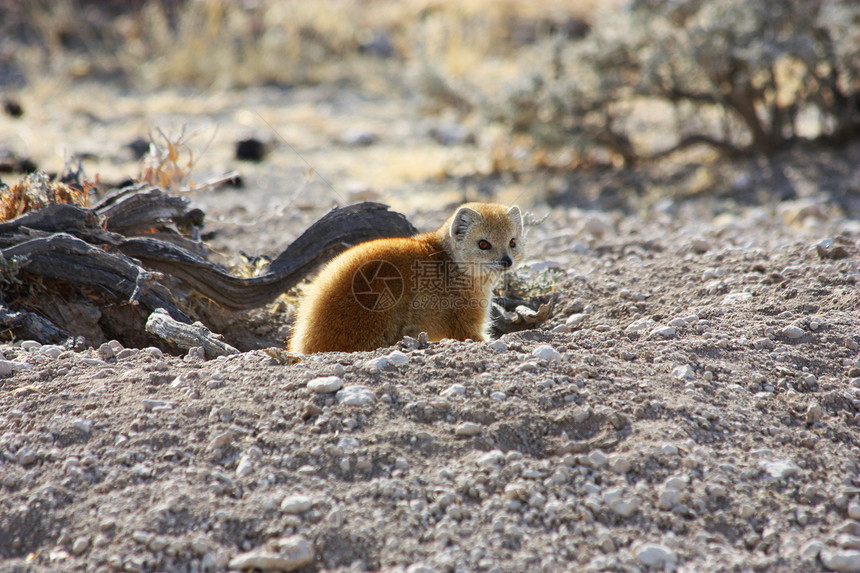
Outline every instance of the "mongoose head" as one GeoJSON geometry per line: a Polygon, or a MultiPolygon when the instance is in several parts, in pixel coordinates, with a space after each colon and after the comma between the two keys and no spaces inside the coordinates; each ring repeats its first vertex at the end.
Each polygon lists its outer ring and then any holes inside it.
{"type": "Polygon", "coordinates": [[[468,265],[470,274],[477,275],[496,274],[512,269],[521,262],[524,256],[524,244],[522,216],[517,206],[509,207],[488,203],[467,203],[459,208],[451,218],[449,232],[452,255],[456,262],[468,265]]]}

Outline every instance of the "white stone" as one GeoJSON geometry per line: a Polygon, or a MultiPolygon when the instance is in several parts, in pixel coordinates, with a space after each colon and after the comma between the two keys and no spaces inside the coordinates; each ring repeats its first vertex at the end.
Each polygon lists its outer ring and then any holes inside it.
{"type": "Polygon", "coordinates": [[[14,370],[14,366],[12,361],[6,360],[0,360],[0,376],[8,376],[12,374],[14,370]]]}
{"type": "Polygon", "coordinates": [[[860,503],[854,501],[849,503],[847,510],[848,516],[852,519],[856,520],[860,520],[860,503]]]}
{"type": "Polygon", "coordinates": [[[306,539],[300,536],[294,536],[280,540],[280,547],[278,552],[259,549],[240,554],[231,559],[228,565],[228,569],[238,569],[242,570],[255,569],[266,571],[291,571],[309,564],[314,560],[314,553],[310,544],[306,539]]]}
{"type": "Polygon", "coordinates": [[[826,548],[822,548],[819,555],[822,562],[826,568],[835,571],[842,573],[860,573],[860,551],[856,550],[830,550],[826,548]]]}
{"type": "Polygon", "coordinates": [[[565,323],[568,327],[573,328],[580,326],[587,318],[587,315],[583,313],[573,313],[566,319],[565,323]]]}
{"type": "Polygon", "coordinates": [[[788,325],[781,330],[782,337],[783,336],[793,340],[796,340],[803,337],[805,333],[803,329],[795,325],[788,325]]]}
{"type": "Polygon", "coordinates": [[[668,488],[664,487],[660,489],[658,497],[658,508],[665,510],[669,510],[679,503],[682,495],[682,491],[675,489],[668,488]]]}
{"type": "Polygon", "coordinates": [[[366,361],[364,365],[364,370],[371,372],[381,370],[388,366],[389,362],[388,358],[384,356],[366,361]]]}
{"type": "Polygon", "coordinates": [[[763,461],[759,463],[759,467],[766,472],[773,478],[782,480],[795,475],[799,473],[801,468],[794,463],[788,460],[772,460],[768,461],[763,461]]]}
{"type": "Polygon", "coordinates": [[[336,399],[338,403],[343,405],[358,406],[366,405],[374,403],[376,399],[375,394],[365,386],[362,385],[346,386],[336,393],[336,399]]]}
{"type": "Polygon", "coordinates": [[[662,568],[668,565],[672,566],[677,563],[678,558],[674,551],[665,546],[658,544],[644,544],[635,551],[636,558],[645,566],[657,568],[662,568]]]}
{"type": "Polygon", "coordinates": [[[749,300],[752,298],[752,294],[748,292],[734,292],[726,295],[721,303],[723,305],[733,305],[741,303],[749,300]]]}
{"type": "Polygon", "coordinates": [[[540,359],[543,359],[549,361],[558,361],[562,358],[561,354],[550,345],[541,345],[532,351],[532,355],[540,359]]]}
{"type": "Polygon", "coordinates": [[[89,420],[83,419],[78,419],[73,422],[73,427],[82,432],[88,434],[92,431],[93,422],[89,420]]]}
{"type": "Polygon", "coordinates": [[[464,385],[457,383],[452,385],[440,393],[440,395],[446,398],[451,398],[457,396],[462,396],[466,394],[466,389],[464,385]]]}
{"type": "Polygon", "coordinates": [[[399,350],[394,350],[386,357],[389,363],[395,366],[399,366],[408,362],[409,362],[409,356],[401,351],[399,350]]]}
{"type": "Polygon", "coordinates": [[[508,349],[506,344],[500,340],[494,340],[487,343],[487,346],[491,348],[500,353],[507,353],[508,349]]]}
{"type": "Polygon", "coordinates": [[[36,451],[26,446],[17,451],[17,460],[19,464],[26,467],[36,462],[38,455],[36,451]]]}
{"type": "Polygon", "coordinates": [[[74,542],[72,546],[72,551],[75,555],[79,555],[85,552],[89,548],[90,544],[90,538],[82,536],[77,538],[74,542]]]}
{"type": "Polygon", "coordinates": [[[500,391],[495,391],[490,394],[490,398],[494,401],[496,401],[500,402],[506,400],[507,396],[504,392],[500,391]]]}
{"type": "Polygon", "coordinates": [[[650,336],[660,336],[666,338],[674,338],[676,334],[676,330],[674,327],[666,325],[662,325],[655,328],[650,332],[650,336]]]}
{"type": "Polygon", "coordinates": [[[247,455],[241,456],[237,465],[236,471],[237,477],[245,477],[253,472],[254,468],[253,460],[247,455]]]}
{"type": "Polygon", "coordinates": [[[677,455],[679,451],[677,447],[673,444],[667,443],[660,446],[658,452],[664,455],[677,455]]]}
{"type": "Polygon", "coordinates": [[[476,462],[479,467],[487,469],[499,466],[505,458],[504,454],[499,450],[492,450],[478,457],[476,462]]]}
{"type": "Polygon", "coordinates": [[[614,454],[609,457],[609,463],[612,470],[616,473],[623,474],[629,472],[632,468],[630,461],[626,458],[618,454],[614,454]]]}
{"type": "Polygon", "coordinates": [[[609,460],[608,456],[601,450],[595,449],[587,455],[587,459],[592,467],[598,468],[603,466],[607,464],[609,460]]]}
{"type": "Polygon", "coordinates": [[[307,388],[313,392],[318,393],[327,393],[339,391],[343,386],[343,379],[337,376],[326,376],[313,379],[307,383],[307,388]]]}
{"type": "Polygon", "coordinates": [[[356,451],[360,446],[359,440],[351,436],[343,436],[338,442],[337,446],[345,453],[351,453],[356,451]]]}
{"type": "Polygon", "coordinates": [[[803,559],[809,560],[813,560],[817,559],[822,549],[826,547],[824,543],[818,540],[811,540],[800,547],[800,554],[803,559]]]}
{"type": "Polygon", "coordinates": [[[626,327],[625,332],[630,333],[639,332],[644,330],[648,330],[653,328],[655,323],[651,320],[646,318],[641,318],[636,320],[630,324],[626,327]]]}
{"type": "Polygon", "coordinates": [[[670,321],[669,321],[668,325],[673,327],[676,328],[684,328],[687,326],[687,322],[685,319],[681,317],[677,317],[670,321]]]}
{"type": "Polygon", "coordinates": [[[313,505],[313,501],[311,497],[306,495],[299,494],[287,496],[283,499],[280,505],[281,511],[288,514],[297,514],[304,513],[311,509],[313,505]]]}
{"type": "Polygon", "coordinates": [[[678,490],[682,489],[686,486],[687,482],[686,477],[682,476],[670,476],[665,480],[663,484],[665,488],[678,490]]]}
{"type": "Polygon", "coordinates": [[[406,570],[406,573],[437,573],[436,569],[422,562],[412,563],[406,570]]]}
{"type": "Polygon", "coordinates": [[[53,359],[58,358],[60,354],[64,351],[63,347],[56,345],[44,345],[39,349],[40,353],[53,359]]]}
{"type": "Polygon", "coordinates": [[[610,504],[609,507],[613,512],[622,517],[629,517],[639,509],[639,499],[636,497],[632,497],[628,499],[620,499],[610,504]]]}
{"type": "Polygon", "coordinates": [[[480,434],[482,430],[481,426],[479,424],[472,422],[463,422],[455,427],[455,435],[466,437],[474,436],[480,434]]]}
{"type": "Polygon", "coordinates": [[[690,365],[679,365],[674,368],[671,372],[672,377],[681,380],[691,380],[695,379],[695,373],[693,369],[690,365]]]}

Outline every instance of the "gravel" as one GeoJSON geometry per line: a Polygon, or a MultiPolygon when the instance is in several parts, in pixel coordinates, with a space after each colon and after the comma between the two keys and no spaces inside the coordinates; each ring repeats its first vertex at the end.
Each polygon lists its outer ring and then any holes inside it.
{"type": "MultiPolygon", "coordinates": [[[[778,209],[720,198],[674,200],[660,208],[648,206],[645,193],[641,210],[597,216],[567,205],[534,208],[540,224],[529,226],[529,257],[542,265],[520,271],[520,280],[538,291],[544,285],[553,310],[548,322],[486,342],[406,340],[397,346],[364,353],[313,355],[282,365],[261,349],[205,361],[195,352],[177,356],[149,347],[125,348],[114,340],[79,346],[13,340],[0,346],[0,570],[180,571],[265,570],[340,571],[537,571],[860,571],[860,307],[857,222],[835,214],[811,227],[787,225],[778,209]],[[850,256],[823,260],[815,248],[824,236],[841,243],[850,256]]],[[[265,232],[244,227],[218,238],[221,252],[265,252],[273,237],[296,236],[318,210],[265,220],[265,232]]],[[[284,322],[260,311],[231,318],[245,330],[283,328],[284,322]]],[[[246,191],[226,190],[200,196],[218,216],[228,212],[220,203],[236,196],[250,206],[246,191]]],[[[449,213],[436,207],[409,216],[429,228],[449,213]]]]}

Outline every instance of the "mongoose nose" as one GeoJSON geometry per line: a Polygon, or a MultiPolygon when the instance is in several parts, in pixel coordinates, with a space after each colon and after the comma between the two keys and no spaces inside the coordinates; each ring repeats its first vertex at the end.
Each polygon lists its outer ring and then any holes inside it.
{"type": "Polygon", "coordinates": [[[508,255],[504,255],[501,259],[500,261],[503,267],[508,268],[512,266],[512,260],[508,255]]]}

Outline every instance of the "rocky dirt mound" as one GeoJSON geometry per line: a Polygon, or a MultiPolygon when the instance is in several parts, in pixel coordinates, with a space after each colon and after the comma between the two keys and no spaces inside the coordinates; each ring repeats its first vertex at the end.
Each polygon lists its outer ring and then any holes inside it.
{"type": "Polygon", "coordinates": [[[212,571],[229,569],[439,571],[860,570],[860,414],[858,224],[800,204],[735,210],[733,215],[713,213],[698,203],[663,203],[642,215],[614,218],[558,207],[530,231],[531,266],[520,274],[527,283],[556,290],[554,316],[546,325],[486,343],[410,341],[371,353],[314,355],[294,364],[280,364],[262,349],[204,362],[194,351],[184,358],[110,343],[82,352],[24,341],[3,345],[0,366],[0,558],[9,570],[212,571]]]}

